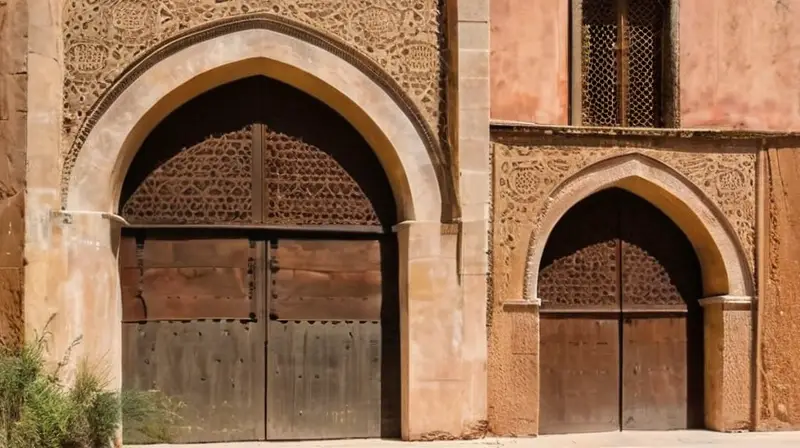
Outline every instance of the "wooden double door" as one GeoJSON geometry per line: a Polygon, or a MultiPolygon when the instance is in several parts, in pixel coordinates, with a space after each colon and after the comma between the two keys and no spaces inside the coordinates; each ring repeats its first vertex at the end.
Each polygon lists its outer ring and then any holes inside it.
{"type": "MultiPolygon", "coordinates": [[[[175,441],[184,443],[271,440],[384,437],[399,436],[400,381],[395,242],[383,236],[290,237],[226,235],[206,232],[141,230],[124,236],[120,255],[123,296],[123,383],[126,388],[161,391],[184,404],[175,441]]],[[[147,434],[136,434],[128,443],[152,441],[147,434]]]]}
{"type": "Polygon", "coordinates": [[[692,246],[680,229],[662,212],[644,200],[620,188],[600,192],[580,202],[565,215],[553,231],[544,252],[539,275],[539,294],[542,300],[540,327],[540,434],[634,430],[665,430],[701,427],[703,423],[703,332],[702,313],[698,303],[701,292],[700,266],[692,246]]]}

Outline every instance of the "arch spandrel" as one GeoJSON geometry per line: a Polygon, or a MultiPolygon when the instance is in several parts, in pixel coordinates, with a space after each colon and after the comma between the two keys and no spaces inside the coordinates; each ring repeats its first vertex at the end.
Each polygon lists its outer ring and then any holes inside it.
{"type": "Polygon", "coordinates": [[[231,81],[255,75],[263,75],[289,84],[328,104],[354,126],[374,150],[389,178],[402,220],[439,221],[442,216],[442,180],[423,133],[401,104],[362,70],[324,49],[287,34],[263,28],[250,28],[219,35],[196,43],[167,56],[144,71],[119,93],[89,131],[68,175],[64,203],[67,209],[109,212],[117,209],[122,181],[137,149],[157,123],[186,101],[208,90],[231,81]],[[227,51],[215,51],[222,45],[227,51]]]}
{"type": "Polygon", "coordinates": [[[137,65],[137,58],[164,43],[227,22],[243,23],[252,19],[264,19],[296,35],[307,30],[327,40],[342,42],[340,50],[366,58],[380,66],[382,72],[410,97],[432,129],[437,128],[441,109],[441,23],[443,19],[442,2],[435,0],[422,0],[411,3],[403,0],[376,0],[365,5],[347,0],[312,1],[304,0],[284,0],[280,2],[260,0],[241,0],[237,2],[169,0],[157,2],[146,0],[117,0],[98,2],[94,0],[70,0],[65,2],[63,31],[65,70],[65,134],[72,140],[98,100],[102,101],[106,89],[137,65]]]}
{"type": "Polygon", "coordinates": [[[704,296],[708,297],[722,295],[753,296],[753,285],[748,262],[735,231],[720,210],[693,184],[671,168],[656,160],[640,154],[630,154],[604,160],[593,164],[564,180],[547,198],[546,209],[541,219],[535,226],[528,245],[528,259],[525,274],[525,297],[531,299],[536,298],[541,257],[549,235],[561,217],[573,206],[583,199],[599,191],[613,187],[622,188],[645,199],[657,207],[678,225],[688,237],[698,256],[702,268],[704,296]]]}

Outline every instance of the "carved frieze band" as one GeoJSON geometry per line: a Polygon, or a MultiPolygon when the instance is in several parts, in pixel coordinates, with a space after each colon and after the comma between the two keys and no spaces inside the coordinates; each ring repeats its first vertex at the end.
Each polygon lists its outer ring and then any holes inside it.
{"type": "MultiPolygon", "coordinates": [[[[638,153],[661,162],[680,173],[699,188],[719,209],[729,221],[740,241],[752,274],[755,248],[755,188],[756,152],[746,152],[672,151],[659,149],[609,148],[526,147],[494,143],[494,227],[493,232],[495,297],[522,297],[524,286],[524,273],[530,240],[537,223],[542,220],[549,207],[548,197],[563,181],[589,166],[611,157],[634,153],[638,153]]],[[[526,291],[535,297],[536,291],[526,291]]]]}
{"type": "Polygon", "coordinates": [[[189,1],[169,0],[154,2],[147,0],[70,0],[64,18],[65,71],[64,92],[64,147],[69,148],[64,156],[62,187],[64,191],[81,146],[101,115],[125,89],[147,69],[177,51],[198,42],[243,29],[264,28],[291,35],[331,52],[361,69],[393,97],[410,117],[425,140],[434,163],[440,169],[446,166],[438,136],[443,98],[441,83],[442,14],[438,0],[379,0],[366,2],[358,0],[205,0],[189,1]]]}

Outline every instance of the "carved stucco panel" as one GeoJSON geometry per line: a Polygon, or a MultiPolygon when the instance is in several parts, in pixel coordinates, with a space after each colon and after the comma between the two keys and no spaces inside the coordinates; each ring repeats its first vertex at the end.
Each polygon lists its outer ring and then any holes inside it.
{"type": "Polygon", "coordinates": [[[380,65],[412,99],[432,129],[438,129],[442,96],[440,85],[441,13],[438,0],[90,0],[68,0],[64,17],[65,73],[64,100],[64,148],[68,148],[93,105],[135,59],[161,42],[191,29],[220,19],[253,14],[272,14],[310,26],[348,45],[380,65]]]}
{"type": "Polygon", "coordinates": [[[755,187],[756,155],[752,152],[675,151],[632,148],[529,147],[494,143],[494,222],[493,249],[494,288],[496,301],[523,299],[525,269],[531,238],[536,238],[534,229],[547,212],[549,195],[566,179],[593,164],[609,158],[634,153],[645,155],[670,166],[700,188],[707,197],[716,204],[729,221],[740,240],[752,274],[755,254],[755,187]]]}

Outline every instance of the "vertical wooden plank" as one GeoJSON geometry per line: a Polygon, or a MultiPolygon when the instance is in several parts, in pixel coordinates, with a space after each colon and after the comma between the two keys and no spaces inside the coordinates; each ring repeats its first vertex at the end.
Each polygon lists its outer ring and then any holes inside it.
{"type": "Polygon", "coordinates": [[[663,430],[686,429],[691,427],[687,405],[688,401],[687,342],[687,321],[685,315],[662,315],[657,317],[651,316],[625,317],[623,326],[622,403],[622,428],[630,430],[663,430]]]}
{"type": "Polygon", "coordinates": [[[269,321],[268,326],[267,365],[267,393],[266,398],[267,404],[266,437],[273,440],[280,438],[287,431],[291,429],[291,423],[294,416],[295,371],[292,356],[292,328],[287,322],[269,321]]]}
{"type": "MultiPolygon", "coordinates": [[[[390,423],[398,423],[398,416],[384,411],[384,407],[396,405],[396,400],[386,399],[397,386],[385,392],[382,382],[382,370],[386,368],[383,357],[382,307],[369,307],[371,319],[349,320],[347,315],[324,301],[347,304],[348,300],[358,303],[349,310],[365,309],[363,303],[380,303],[384,292],[382,283],[364,282],[362,272],[375,272],[380,280],[383,276],[381,244],[371,241],[282,241],[271,255],[277,268],[277,274],[270,283],[270,300],[283,301],[281,307],[271,306],[268,338],[267,437],[271,440],[286,440],[379,437],[387,433],[384,418],[390,423]],[[324,287],[319,278],[323,278],[331,287],[324,287]]],[[[389,319],[396,318],[397,312],[386,312],[389,319]]],[[[398,359],[392,365],[399,367],[398,359]]]]}
{"type": "Polygon", "coordinates": [[[565,214],[552,232],[544,252],[540,271],[539,291],[543,301],[540,320],[540,434],[547,434],[619,430],[619,317],[620,313],[619,236],[619,201],[625,193],[617,190],[607,190],[581,201],[565,214]]]}
{"type": "Polygon", "coordinates": [[[702,325],[702,311],[698,305],[702,289],[699,263],[689,240],[677,226],[662,212],[644,200],[632,196],[621,210],[623,322],[622,333],[622,429],[659,430],[696,428],[702,425],[703,405],[702,368],[698,371],[697,364],[702,365],[703,334],[697,331],[702,325]]]}
{"type": "Polygon", "coordinates": [[[374,322],[271,321],[270,326],[270,342],[268,359],[270,378],[267,396],[268,415],[267,436],[269,440],[285,440],[381,437],[380,342],[380,323],[374,322]]]}
{"type": "Polygon", "coordinates": [[[578,317],[542,314],[540,325],[540,434],[574,433],[619,430],[619,321],[617,315],[612,314],[605,317],[588,315],[578,317]]]}
{"type": "MultiPolygon", "coordinates": [[[[123,380],[126,387],[147,390],[155,388],[185,404],[175,442],[183,443],[248,441],[264,439],[264,364],[262,332],[257,329],[260,323],[231,321],[197,321],[193,322],[151,322],[140,324],[123,324],[123,380]]],[[[149,442],[145,439],[128,442],[149,442]]]]}

